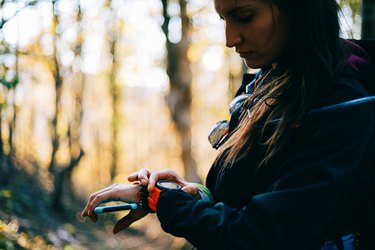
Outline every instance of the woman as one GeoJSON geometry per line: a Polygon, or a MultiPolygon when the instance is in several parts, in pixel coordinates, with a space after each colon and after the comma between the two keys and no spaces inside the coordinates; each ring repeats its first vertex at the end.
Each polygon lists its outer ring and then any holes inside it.
{"type": "MultiPolygon", "coordinates": [[[[143,203],[143,207],[156,211],[163,230],[177,236],[184,237],[199,249],[369,249],[370,234],[367,216],[369,207],[368,184],[373,173],[371,167],[375,160],[371,154],[375,149],[375,126],[373,105],[368,103],[326,111],[321,108],[339,103],[368,96],[368,91],[363,87],[368,79],[361,79],[360,69],[371,69],[370,61],[365,51],[356,45],[339,38],[338,6],[335,0],[215,0],[215,6],[218,13],[225,22],[226,46],[235,49],[245,61],[248,67],[262,69],[255,78],[246,76],[232,107],[228,133],[215,142],[219,154],[208,174],[206,184],[214,199],[210,200],[196,198],[203,188],[189,183],[170,170],[152,172],[143,169],[129,177],[130,182],[141,181],[136,185],[123,184],[111,186],[92,195],[81,215],[96,221],[98,216],[92,210],[104,200],[113,199],[143,203]],[[162,179],[177,182],[183,189],[168,189],[155,196],[155,182],[162,179]],[[142,186],[147,186],[150,196],[145,198],[148,194],[142,186]],[[142,189],[143,199],[136,195],[142,189]]],[[[147,214],[147,210],[141,208],[131,212],[117,223],[114,229],[115,234],[147,214]]]]}

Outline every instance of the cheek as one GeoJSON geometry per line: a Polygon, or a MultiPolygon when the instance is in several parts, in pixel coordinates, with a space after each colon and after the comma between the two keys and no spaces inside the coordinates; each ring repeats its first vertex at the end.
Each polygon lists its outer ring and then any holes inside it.
{"type": "Polygon", "coordinates": [[[245,33],[246,35],[246,40],[249,44],[249,46],[252,46],[252,50],[259,53],[265,53],[273,39],[275,31],[274,28],[273,21],[272,17],[267,15],[266,17],[258,19],[257,21],[248,25],[247,25],[245,33]]]}
{"type": "Polygon", "coordinates": [[[270,51],[272,52],[273,56],[277,61],[282,54],[284,50],[285,52],[290,42],[290,36],[289,27],[285,20],[278,20],[278,24],[275,27],[274,33],[270,42],[270,51]]]}
{"type": "Polygon", "coordinates": [[[262,28],[264,29],[259,29],[255,36],[252,37],[248,37],[248,45],[251,50],[255,52],[254,54],[248,56],[245,60],[247,66],[251,68],[261,68],[265,66],[269,65],[278,61],[278,58],[283,47],[280,42],[281,36],[273,32],[273,30],[262,28]]]}
{"type": "Polygon", "coordinates": [[[259,55],[267,63],[273,63],[278,61],[279,57],[285,49],[287,45],[288,41],[288,31],[284,23],[280,20],[275,20],[275,25],[272,19],[269,20],[271,21],[262,26],[258,26],[254,42],[254,47],[259,55]]]}

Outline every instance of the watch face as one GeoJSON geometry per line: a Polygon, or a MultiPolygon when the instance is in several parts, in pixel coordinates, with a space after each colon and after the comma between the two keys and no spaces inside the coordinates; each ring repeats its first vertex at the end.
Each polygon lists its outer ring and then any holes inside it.
{"type": "Polygon", "coordinates": [[[157,184],[160,188],[173,189],[178,189],[182,187],[176,183],[169,181],[158,181],[157,184]]]}

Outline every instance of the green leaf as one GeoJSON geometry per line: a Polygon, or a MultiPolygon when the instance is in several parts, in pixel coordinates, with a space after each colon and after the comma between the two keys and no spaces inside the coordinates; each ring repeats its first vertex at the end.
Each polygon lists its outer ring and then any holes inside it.
{"type": "Polygon", "coordinates": [[[5,86],[10,89],[14,88],[18,85],[19,81],[19,76],[17,73],[12,80],[13,81],[9,81],[4,78],[0,78],[0,84],[4,85],[5,86]]]}
{"type": "Polygon", "coordinates": [[[3,197],[7,199],[11,198],[12,194],[11,190],[0,190],[0,197],[3,197]]]}

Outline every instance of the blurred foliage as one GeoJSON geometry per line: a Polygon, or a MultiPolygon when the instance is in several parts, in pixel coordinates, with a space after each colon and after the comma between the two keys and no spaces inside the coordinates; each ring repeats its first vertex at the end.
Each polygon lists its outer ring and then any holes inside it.
{"type": "Polygon", "coordinates": [[[0,84],[1,84],[8,88],[9,89],[15,88],[19,82],[19,79],[17,74],[13,79],[12,81],[9,81],[3,78],[0,78],[0,84]]]}
{"type": "Polygon", "coordinates": [[[57,214],[48,207],[48,194],[42,190],[37,180],[21,170],[13,169],[11,173],[7,172],[7,177],[12,181],[10,182],[0,179],[0,202],[1,206],[0,213],[0,249],[12,250],[15,249],[75,249],[81,249],[74,235],[74,231],[69,229],[68,225],[76,227],[72,225],[78,223],[70,216],[62,214],[56,217],[57,214]]]}
{"type": "Polygon", "coordinates": [[[124,213],[105,214],[99,217],[99,221],[95,223],[80,217],[80,212],[83,207],[83,203],[65,204],[64,211],[53,210],[49,205],[49,193],[43,190],[37,180],[21,170],[16,170],[11,174],[7,175],[11,182],[7,183],[0,178],[0,250],[27,249],[33,250],[46,249],[74,250],[97,249],[103,250],[110,249],[155,249],[180,249],[184,242],[179,239],[174,239],[166,234],[160,239],[156,240],[155,236],[160,237],[161,228],[156,226],[158,223],[155,217],[147,218],[144,224],[139,223],[133,226],[116,236],[112,234],[112,229],[119,216],[123,216],[124,213]]]}
{"type": "MultiPolygon", "coordinates": [[[[44,239],[40,236],[30,237],[26,232],[19,233],[18,230],[19,226],[17,220],[13,220],[8,223],[3,222],[5,221],[0,220],[0,249],[7,249],[11,250],[22,249],[38,249],[42,250],[47,249],[57,249],[51,245],[47,244],[44,239]]],[[[67,247],[63,249],[70,249],[67,247]]]]}
{"type": "Polygon", "coordinates": [[[341,7],[345,5],[348,5],[354,14],[360,13],[359,12],[361,5],[361,0],[338,0],[339,3],[341,7]]]}
{"type": "Polygon", "coordinates": [[[349,38],[360,39],[361,37],[361,29],[362,21],[361,16],[362,0],[338,0],[342,13],[341,18],[341,29],[344,37],[349,38]]]}

